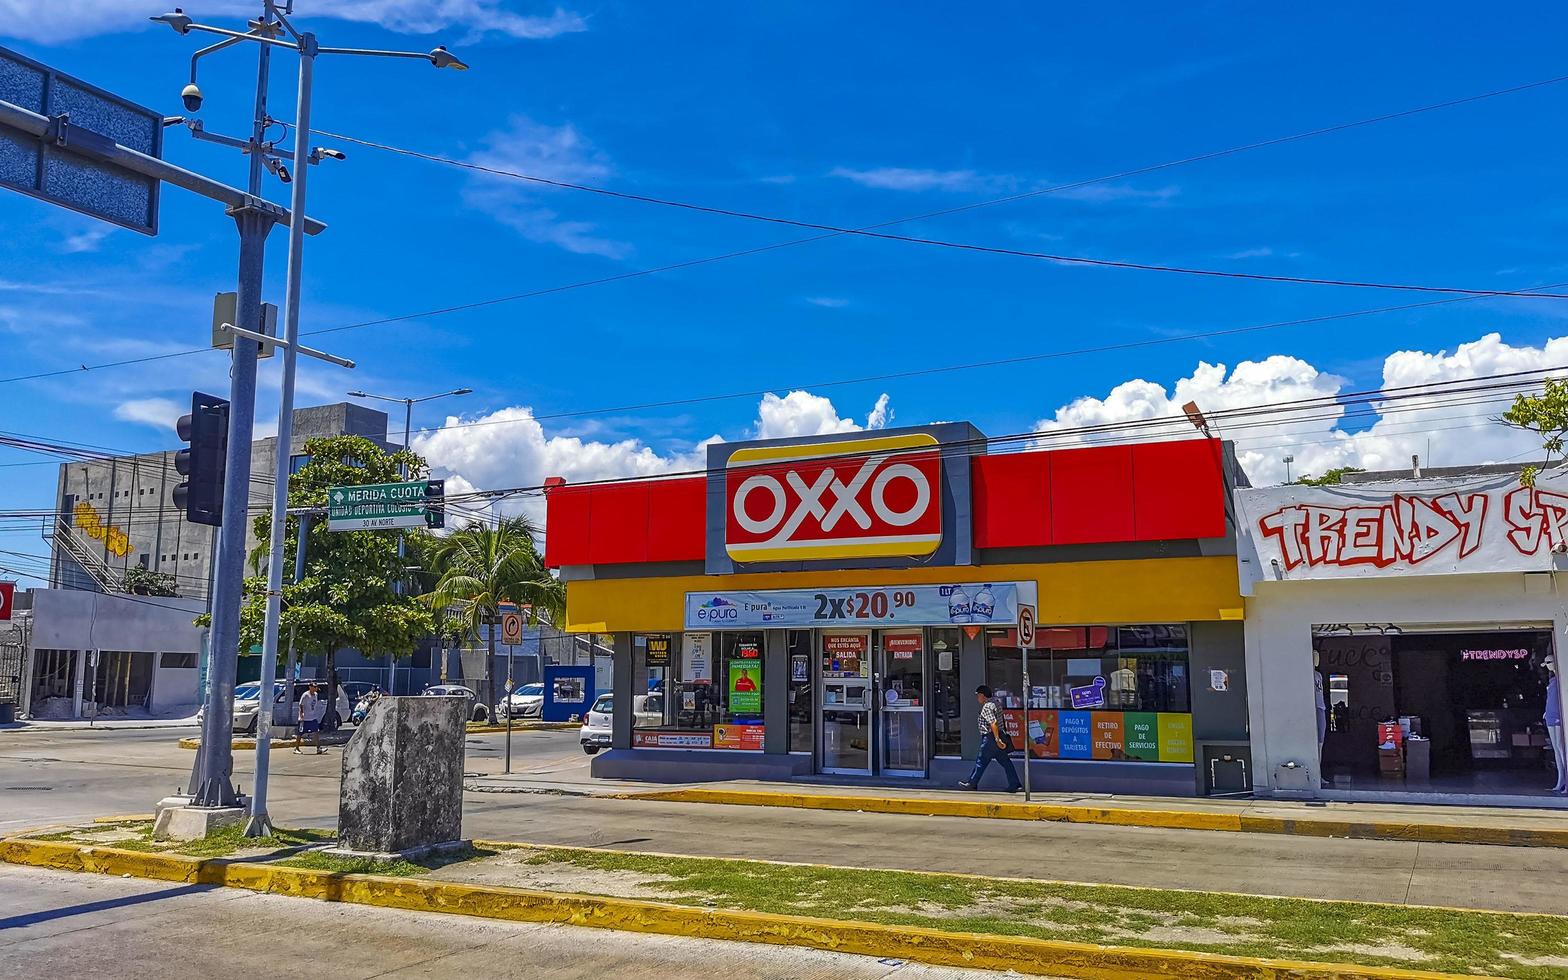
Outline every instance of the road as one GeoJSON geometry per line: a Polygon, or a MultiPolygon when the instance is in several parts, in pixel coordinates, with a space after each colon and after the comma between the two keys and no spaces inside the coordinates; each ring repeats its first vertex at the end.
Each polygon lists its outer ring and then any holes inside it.
{"type": "Polygon", "coordinates": [[[222,975],[330,977],[334,979],[455,977],[514,978],[536,977],[632,980],[701,975],[740,980],[827,978],[918,980],[1001,977],[1005,974],[945,969],[807,949],[650,935],[575,927],[503,922],[460,916],[341,905],[233,890],[0,866],[0,978],[79,980],[83,977],[154,976],[168,980],[205,980],[222,975]]]}
{"type": "MultiPolygon", "coordinates": [[[[464,835],[477,838],[605,847],[702,856],[770,859],[875,868],[935,870],[1116,884],[1568,914],[1568,850],[1333,839],[1013,821],[686,804],[536,794],[504,795],[469,793],[465,801],[464,835]]],[[[0,832],[111,814],[148,812],[152,801],[184,784],[192,753],[175,747],[176,732],[154,731],[42,733],[0,731],[0,832]]],[[[334,826],[340,756],[336,750],[322,757],[275,754],[270,811],[284,825],[334,826]]],[[[516,770],[579,777],[586,762],[572,732],[533,732],[514,736],[516,770]]],[[[500,736],[470,736],[468,770],[499,772],[500,736]]],[[[240,783],[249,785],[249,752],[237,756],[240,783]]]]}

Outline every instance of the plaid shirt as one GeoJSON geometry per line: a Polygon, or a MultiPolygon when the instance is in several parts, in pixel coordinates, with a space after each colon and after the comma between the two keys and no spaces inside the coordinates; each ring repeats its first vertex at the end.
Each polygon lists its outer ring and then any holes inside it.
{"type": "Polygon", "coordinates": [[[987,700],[981,708],[978,721],[982,735],[991,734],[993,724],[999,731],[1001,726],[1001,720],[998,709],[994,701],[987,700]]]}

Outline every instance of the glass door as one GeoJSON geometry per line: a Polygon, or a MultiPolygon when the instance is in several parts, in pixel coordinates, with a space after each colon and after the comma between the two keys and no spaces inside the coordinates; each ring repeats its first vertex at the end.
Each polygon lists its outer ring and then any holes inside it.
{"type": "Polygon", "coordinates": [[[878,632],[878,665],[880,700],[876,708],[879,734],[879,771],[885,775],[924,777],[927,771],[928,739],[926,729],[927,703],[926,676],[926,655],[923,631],[878,632]]]}
{"type": "Polygon", "coordinates": [[[869,775],[872,771],[873,691],[871,673],[870,633],[827,633],[820,634],[821,648],[820,694],[821,742],[820,771],[827,773],[869,775]]]}

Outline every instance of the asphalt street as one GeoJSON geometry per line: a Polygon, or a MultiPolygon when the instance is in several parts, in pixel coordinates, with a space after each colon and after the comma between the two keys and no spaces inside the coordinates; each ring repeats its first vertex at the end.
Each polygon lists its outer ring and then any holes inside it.
{"type": "Polygon", "coordinates": [[[456,915],[408,912],[160,882],[0,866],[0,978],[79,980],[83,977],[159,977],[165,980],[197,980],[236,975],[359,978],[483,977],[488,978],[648,978],[722,976],[730,980],[806,980],[812,978],[919,980],[1001,977],[1007,974],[947,969],[799,948],[715,941],[564,926],[503,922],[456,915]]]}
{"type": "MultiPolygon", "coordinates": [[[[727,806],[582,797],[547,792],[504,795],[469,793],[464,803],[466,837],[604,847],[704,856],[770,859],[874,868],[935,870],[1116,884],[1568,914],[1568,850],[1317,838],[1036,822],[727,806]]],[[[192,752],[176,748],[177,731],[58,732],[0,731],[0,833],[112,814],[147,813],[156,799],[184,785],[192,752]]],[[[274,755],[271,808],[274,818],[287,825],[334,826],[340,755],[335,749],[324,756],[274,755]]],[[[581,777],[588,760],[576,746],[574,732],[531,732],[514,735],[514,769],[551,781],[581,777]]],[[[500,770],[501,735],[470,736],[467,769],[491,774],[500,770]]],[[[237,779],[248,788],[251,753],[237,753],[237,779]]]]}

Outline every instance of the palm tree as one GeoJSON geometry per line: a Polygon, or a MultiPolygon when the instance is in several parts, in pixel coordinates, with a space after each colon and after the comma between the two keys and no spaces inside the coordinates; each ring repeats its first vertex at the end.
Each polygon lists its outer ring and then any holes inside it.
{"type": "MultiPolygon", "coordinates": [[[[435,609],[456,612],[461,634],[476,639],[483,624],[495,624],[500,606],[511,602],[529,611],[535,623],[544,612],[551,622],[561,622],[565,605],[565,586],[547,571],[536,543],[537,528],[524,516],[502,518],[493,526],[478,519],[446,536],[428,541],[423,562],[436,581],[433,590],[423,598],[435,609]]],[[[494,661],[496,641],[493,627],[488,633],[487,712],[496,702],[494,661]]]]}

